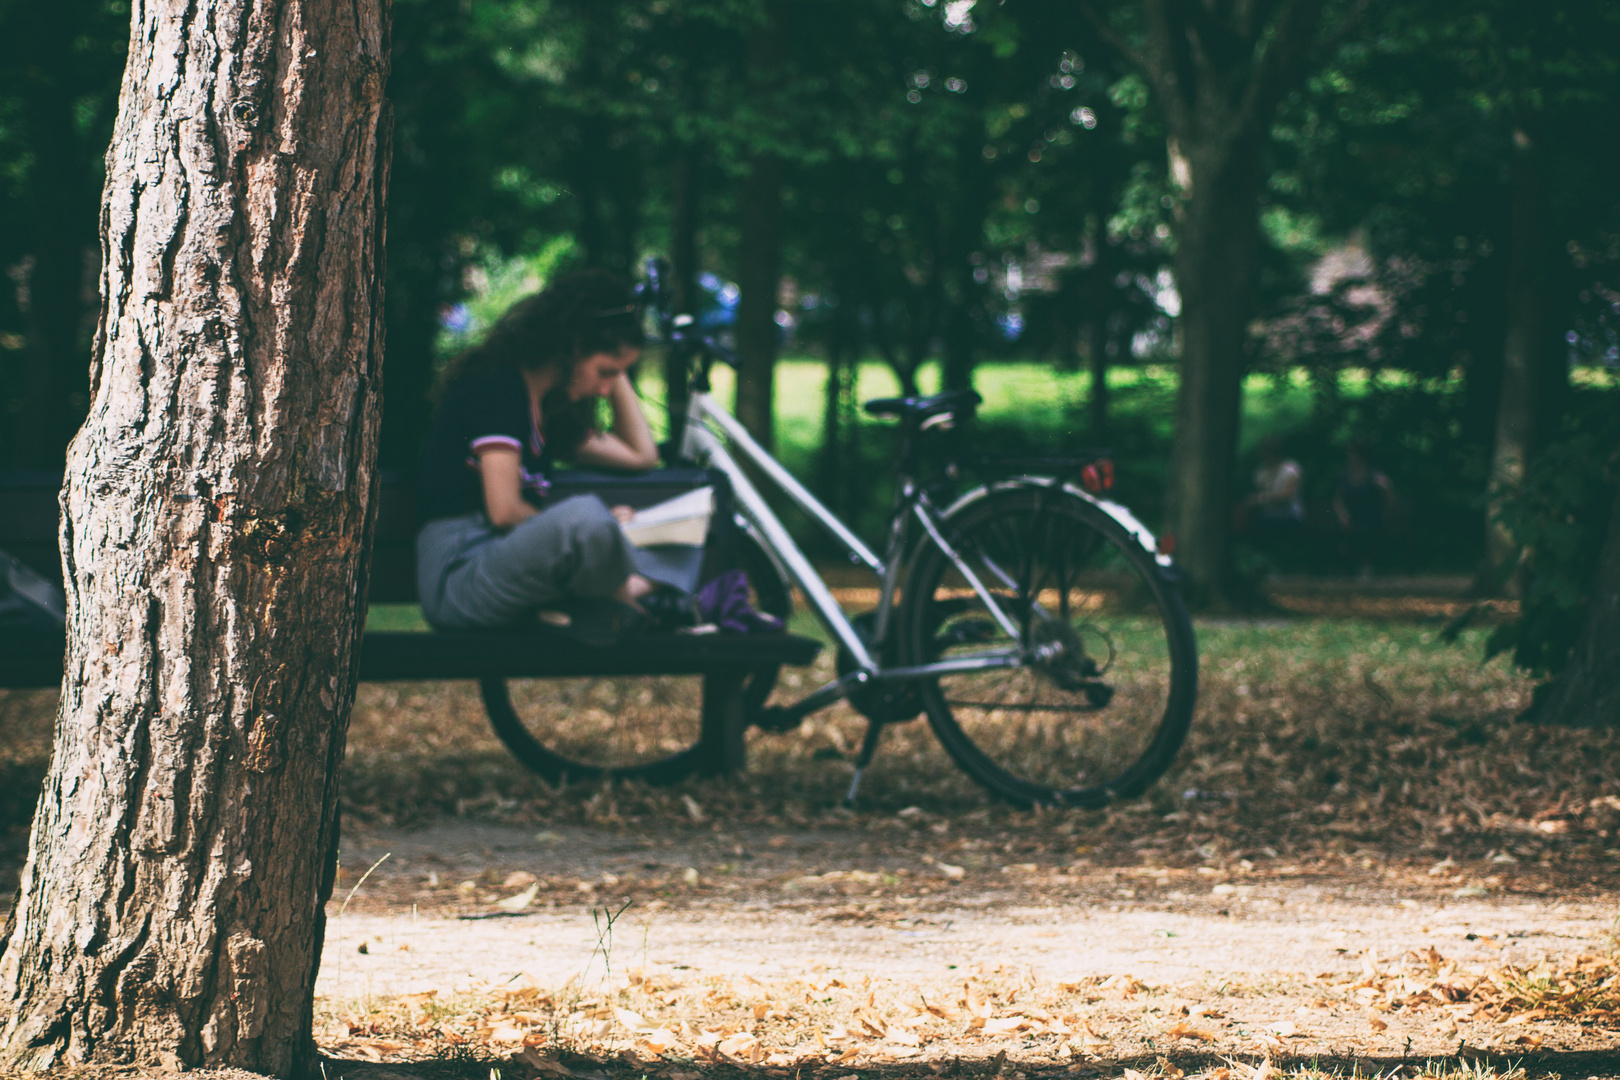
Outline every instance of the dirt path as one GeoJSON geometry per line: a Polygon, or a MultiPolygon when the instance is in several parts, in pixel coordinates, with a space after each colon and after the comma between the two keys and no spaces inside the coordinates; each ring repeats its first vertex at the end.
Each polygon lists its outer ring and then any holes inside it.
{"type": "Polygon", "coordinates": [[[748,1001],[795,1003],[802,1016],[776,1033],[772,1048],[785,1058],[817,1050],[876,1055],[1013,1053],[1037,1062],[1065,1053],[1108,1059],[1183,1050],[1378,1058],[1455,1054],[1460,1046],[1538,1054],[1604,1051],[1616,1040],[1605,1028],[1547,1019],[1504,1027],[1459,1005],[1419,1008],[1401,978],[1462,977],[1510,968],[1554,967],[1611,948],[1617,897],[1602,888],[1563,898],[1454,885],[1453,867],[1263,868],[1213,875],[1194,869],[1007,863],[991,858],[974,868],[939,862],[928,852],[927,828],[895,833],[852,818],[841,827],[794,831],[703,826],[646,833],[577,826],[535,829],[463,822],[352,835],[344,847],[341,899],[363,870],[387,854],[330,929],[319,990],[329,1004],[437,993],[488,994],[513,985],[538,988],[551,1001],[613,1002],[666,1023],[723,1030],[728,1006],[714,1004],[718,986],[746,1016],[748,1001]],[[828,1033],[852,1030],[862,1009],[916,1014],[924,1001],[945,1005],[919,1045],[828,1041],[828,1033]],[[975,993],[992,1022],[1030,1021],[1010,1038],[982,1038],[971,1025],[975,993]]]}

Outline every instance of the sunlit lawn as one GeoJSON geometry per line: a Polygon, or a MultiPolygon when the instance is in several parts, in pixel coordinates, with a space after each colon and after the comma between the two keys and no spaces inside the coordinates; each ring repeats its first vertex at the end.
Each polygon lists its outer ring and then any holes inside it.
{"type": "MultiPolygon", "coordinates": [[[[1054,440],[1075,435],[1090,394],[1091,376],[1087,371],[1066,371],[1048,362],[998,362],[981,364],[974,373],[974,385],[984,398],[979,418],[988,426],[1013,425],[1054,440]]],[[[794,355],[780,360],[776,368],[776,422],[780,458],[791,468],[804,475],[823,441],[827,369],[823,360],[794,355]]],[[[1163,438],[1171,435],[1176,379],[1173,368],[1165,365],[1112,368],[1108,381],[1113,416],[1126,421],[1143,414],[1163,438]]],[[[1258,373],[1246,379],[1244,406],[1245,432],[1250,443],[1263,432],[1302,425],[1309,417],[1313,393],[1302,372],[1283,380],[1258,373]]],[[[897,394],[900,388],[892,369],[880,361],[865,361],[861,366],[855,393],[858,401],[897,394]]],[[[735,398],[735,378],[731,369],[718,365],[713,372],[714,395],[729,408],[735,398]]],[[[651,364],[641,374],[639,386],[649,400],[661,403],[665,397],[660,373],[651,364]]],[[[918,373],[919,388],[926,394],[939,391],[940,365],[928,362],[918,373]]],[[[1366,391],[1366,382],[1347,375],[1343,386],[1351,394],[1366,391]]],[[[887,422],[860,416],[863,428],[879,428],[887,422]]],[[[660,436],[664,429],[661,415],[653,421],[660,436]]]]}

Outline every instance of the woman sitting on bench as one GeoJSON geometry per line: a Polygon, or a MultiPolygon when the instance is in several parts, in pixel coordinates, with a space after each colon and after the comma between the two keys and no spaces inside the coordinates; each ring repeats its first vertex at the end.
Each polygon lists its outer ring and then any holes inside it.
{"type": "Polygon", "coordinates": [[[609,273],[590,270],[569,274],[544,291],[517,302],[491,330],[485,341],[454,360],[427,443],[423,462],[417,552],[419,593],[426,621],[441,630],[505,627],[533,617],[542,609],[574,600],[612,600],[654,612],[678,602],[669,589],[636,572],[636,552],[619,526],[629,508],[610,508],[596,495],[578,495],[556,502],[547,499],[547,473],[557,457],[619,470],[646,470],[658,464],[658,453],[627,370],[638,359],[644,339],[639,315],[629,287],[609,273]],[[610,401],[613,417],[610,431],[597,430],[594,421],[598,398],[610,401]]]}

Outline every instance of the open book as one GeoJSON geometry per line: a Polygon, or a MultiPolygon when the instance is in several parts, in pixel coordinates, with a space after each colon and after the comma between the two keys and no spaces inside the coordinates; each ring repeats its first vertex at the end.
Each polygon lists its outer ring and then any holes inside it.
{"type": "Polygon", "coordinates": [[[705,542],[710,518],[714,511],[713,487],[705,486],[660,503],[639,510],[623,528],[631,543],[639,547],[672,544],[700,546],[705,542]]]}

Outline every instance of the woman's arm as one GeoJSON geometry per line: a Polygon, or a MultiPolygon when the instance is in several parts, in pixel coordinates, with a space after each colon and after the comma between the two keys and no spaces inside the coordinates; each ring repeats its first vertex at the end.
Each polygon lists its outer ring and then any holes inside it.
{"type": "Polygon", "coordinates": [[[522,497],[523,470],[519,452],[506,446],[493,446],[477,452],[486,514],[492,526],[503,529],[513,527],[535,514],[537,510],[522,497]]]}
{"type": "Polygon", "coordinates": [[[576,459],[582,463],[629,470],[647,470],[658,465],[658,451],[634,388],[627,377],[619,376],[609,396],[614,415],[612,431],[595,433],[587,438],[576,451],[576,459]]]}

